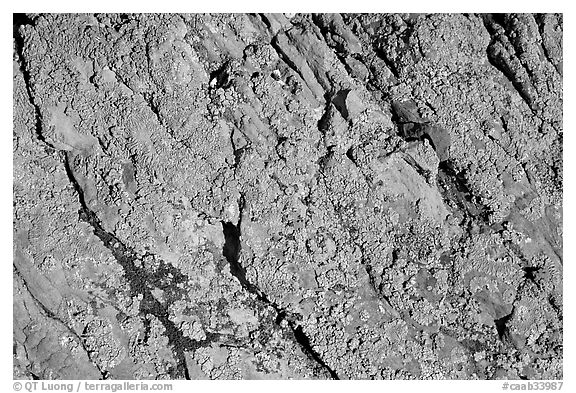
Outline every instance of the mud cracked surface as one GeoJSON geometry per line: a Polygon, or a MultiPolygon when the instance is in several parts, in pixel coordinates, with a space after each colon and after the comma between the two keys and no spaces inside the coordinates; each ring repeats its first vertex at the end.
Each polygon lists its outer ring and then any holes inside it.
{"type": "Polygon", "coordinates": [[[237,14],[233,15],[32,14],[14,16],[13,84],[14,234],[14,377],[44,379],[499,379],[562,379],[562,168],[562,15],[442,15],[237,14]]]}

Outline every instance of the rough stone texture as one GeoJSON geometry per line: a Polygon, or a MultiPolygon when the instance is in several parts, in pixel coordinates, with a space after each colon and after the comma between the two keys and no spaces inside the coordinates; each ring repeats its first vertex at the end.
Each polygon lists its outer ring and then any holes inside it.
{"type": "Polygon", "coordinates": [[[14,377],[50,379],[277,378],[361,379],[553,379],[562,377],[562,15],[332,15],[101,15],[33,15],[14,17],[14,262],[14,377]]]}

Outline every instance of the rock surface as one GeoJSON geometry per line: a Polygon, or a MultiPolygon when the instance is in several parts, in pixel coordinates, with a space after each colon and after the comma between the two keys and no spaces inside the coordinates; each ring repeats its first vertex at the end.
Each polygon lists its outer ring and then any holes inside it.
{"type": "Polygon", "coordinates": [[[499,379],[562,379],[562,15],[393,14],[389,15],[284,14],[243,15],[33,14],[14,16],[14,118],[13,141],[14,167],[14,377],[49,379],[499,379]]]}

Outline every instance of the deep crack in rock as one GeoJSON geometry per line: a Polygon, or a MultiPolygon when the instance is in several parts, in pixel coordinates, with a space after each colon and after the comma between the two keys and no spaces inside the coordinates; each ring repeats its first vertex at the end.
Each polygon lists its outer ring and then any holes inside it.
{"type": "MultiPolygon", "coordinates": [[[[68,178],[77,194],[81,207],[79,211],[79,219],[92,227],[94,233],[111,253],[124,270],[124,274],[130,285],[132,292],[143,296],[140,306],[140,312],[151,314],[161,322],[164,327],[171,346],[178,360],[178,364],[174,374],[176,378],[187,378],[188,372],[186,365],[186,351],[192,351],[218,340],[221,337],[217,334],[207,332],[205,340],[197,341],[185,336],[181,330],[169,319],[169,304],[163,304],[152,295],[152,284],[157,280],[141,267],[137,267],[135,262],[140,259],[135,252],[124,244],[114,235],[106,231],[98,217],[86,204],[83,191],[75,176],[70,163],[70,154],[66,153],[64,157],[64,164],[68,178]]],[[[178,283],[184,283],[187,278],[176,269],[166,266],[164,262],[166,269],[163,275],[169,271],[173,276],[173,282],[163,285],[163,289],[172,288],[178,283]]]]}
{"type": "Polygon", "coordinates": [[[303,353],[304,353],[330,375],[332,379],[336,380],[340,379],[335,371],[328,366],[314,349],[308,337],[303,330],[302,326],[297,323],[294,319],[294,315],[281,308],[278,304],[272,301],[255,285],[250,282],[246,276],[246,271],[240,262],[241,246],[241,234],[240,229],[241,221],[240,219],[237,225],[229,222],[222,222],[223,232],[225,240],[222,252],[229,264],[231,274],[236,277],[244,289],[250,293],[254,294],[258,300],[265,305],[274,309],[277,316],[275,321],[278,326],[285,319],[295,340],[299,345],[303,353]]]}
{"type": "Polygon", "coordinates": [[[14,378],[163,379],[341,378],[362,379],[562,379],[563,348],[563,211],[562,14],[103,14],[20,14],[13,16],[14,302],[14,378]],[[79,345],[63,326],[83,328],[79,345]]]}

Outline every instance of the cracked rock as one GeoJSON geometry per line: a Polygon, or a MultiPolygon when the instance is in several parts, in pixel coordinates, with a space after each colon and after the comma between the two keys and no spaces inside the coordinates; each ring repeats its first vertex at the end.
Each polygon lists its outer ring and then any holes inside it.
{"type": "Polygon", "coordinates": [[[562,14],[31,14],[13,16],[13,194],[14,378],[23,379],[563,379],[562,114],[562,14]]]}

